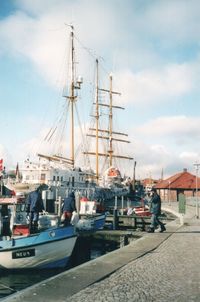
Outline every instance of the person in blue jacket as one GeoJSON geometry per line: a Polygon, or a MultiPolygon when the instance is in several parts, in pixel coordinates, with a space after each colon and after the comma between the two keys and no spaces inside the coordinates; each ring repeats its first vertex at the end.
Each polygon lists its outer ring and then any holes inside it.
{"type": "Polygon", "coordinates": [[[29,194],[26,201],[26,210],[27,214],[29,217],[29,221],[30,231],[33,232],[37,231],[38,225],[39,213],[43,211],[44,210],[44,206],[42,198],[42,188],[40,185],[36,190],[30,193],[29,194]]]}
{"type": "Polygon", "coordinates": [[[62,206],[62,211],[64,218],[64,225],[69,225],[70,223],[73,211],[76,211],[75,199],[75,195],[73,191],[72,193],[70,193],[68,197],[65,198],[62,206]]]}
{"type": "Polygon", "coordinates": [[[157,192],[155,188],[152,188],[152,197],[150,203],[150,212],[152,213],[151,220],[151,224],[149,229],[148,232],[154,232],[158,225],[160,226],[160,232],[162,232],[166,231],[166,229],[163,223],[159,220],[159,216],[161,213],[161,201],[160,197],[157,192]]]}

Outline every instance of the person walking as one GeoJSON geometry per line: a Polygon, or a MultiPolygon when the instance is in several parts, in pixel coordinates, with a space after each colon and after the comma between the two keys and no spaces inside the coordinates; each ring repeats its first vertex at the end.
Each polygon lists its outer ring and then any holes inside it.
{"type": "Polygon", "coordinates": [[[64,221],[63,221],[65,226],[70,224],[70,223],[72,216],[73,211],[76,211],[75,199],[75,195],[73,191],[72,193],[70,193],[68,197],[65,198],[62,206],[62,216],[64,217],[64,221]]]}
{"type": "Polygon", "coordinates": [[[29,217],[29,224],[30,232],[33,233],[37,231],[38,227],[39,213],[43,211],[44,210],[44,206],[42,198],[42,186],[39,186],[36,190],[30,193],[29,194],[26,201],[26,210],[27,214],[29,217]]]}
{"type": "Polygon", "coordinates": [[[152,188],[152,197],[150,203],[150,212],[152,213],[151,220],[150,228],[148,230],[149,233],[153,233],[159,224],[160,228],[160,232],[162,232],[166,231],[166,229],[163,223],[159,220],[159,216],[161,213],[161,199],[157,192],[155,188],[152,188]]]}

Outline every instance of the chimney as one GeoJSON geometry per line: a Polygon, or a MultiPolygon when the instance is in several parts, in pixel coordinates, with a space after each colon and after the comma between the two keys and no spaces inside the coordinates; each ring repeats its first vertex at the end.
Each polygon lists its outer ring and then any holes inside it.
{"type": "Polygon", "coordinates": [[[187,172],[187,168],[185,168],[184,167],[183,172],[187,172]]]}

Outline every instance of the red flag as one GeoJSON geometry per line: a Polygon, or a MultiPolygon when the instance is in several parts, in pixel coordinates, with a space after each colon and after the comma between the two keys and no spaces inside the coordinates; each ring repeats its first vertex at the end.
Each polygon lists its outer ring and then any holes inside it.
{"type": "Polygon", "coordinates": [[[0,171],[3,171],[3,159],[0,159],[0,171]]]}

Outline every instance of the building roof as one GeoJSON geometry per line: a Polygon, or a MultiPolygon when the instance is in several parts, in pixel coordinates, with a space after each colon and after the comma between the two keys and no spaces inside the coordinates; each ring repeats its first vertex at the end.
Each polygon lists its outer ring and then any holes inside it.
{"type": "Polygon", "coordinates": [[[144,187],[145,186],[150,185],[154,185],[159,182],[157,181],[159,180],[155,180],[151,178],[146,178],[141,181],[144,187]]]}
{"type": "MultiPolygon", "coordinates": [[[[158,185],[154,186],[158,189],[180,189],[191,190],[196,189],[196,175],[194,175],[186,171],[188,170],[184,169],[183,172],[178,173],[172,176],[165,180],[162,180],[156,184],[158,185]]],[[[200,179],[198,176],[197,179],[197,188],[200,188],[200,179]]]]}

